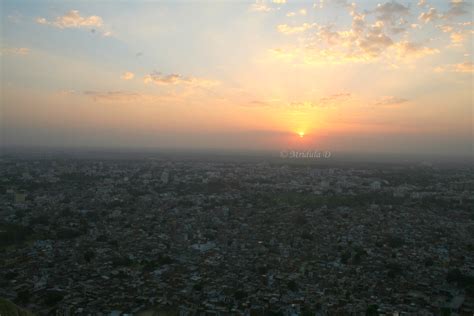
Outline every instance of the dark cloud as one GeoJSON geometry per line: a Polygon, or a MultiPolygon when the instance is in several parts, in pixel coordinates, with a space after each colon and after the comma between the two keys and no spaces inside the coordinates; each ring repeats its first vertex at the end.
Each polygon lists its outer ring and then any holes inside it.
{"type": "Polygon", "coordinates": [[[403,16],[405,16],[409,14],[409,8],[403,5],[396,2],[397,1],[391,1],[393,2],[388,2],[384,4],[379,4],[374,11],[376,14],[378,20],[382,20],[382,21],[391,23],[392,24],[398,19],[403,16]]]}
{"type": "Polygon", "coordinates": [[[461,0],[451,0],[449,6],[450,4],[450,9],[446,12],[444,16],[447,18],[451,18],[463,15],[469,13],[469,11],[472,5],[468,2],[461,0]]]}

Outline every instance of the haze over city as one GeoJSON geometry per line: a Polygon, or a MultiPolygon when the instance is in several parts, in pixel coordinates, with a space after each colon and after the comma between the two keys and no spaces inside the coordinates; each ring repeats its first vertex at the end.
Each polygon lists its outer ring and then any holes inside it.
{"type": "Polygon", "coordinates": [[[138,6],[133,3],[49,1],[2,1],[1,87],[2,119],[2,142],[4,146],[131,148],[169,148],[255,150],[280,150],[288,147],[337,151],[436,154],[452,156],[472,156],[473,130],[473,63],[472,59],[473,7],[470,1],[351,1],[295,1],[275,0],[254,2],[240,1],[144,1],[138,6]]]}

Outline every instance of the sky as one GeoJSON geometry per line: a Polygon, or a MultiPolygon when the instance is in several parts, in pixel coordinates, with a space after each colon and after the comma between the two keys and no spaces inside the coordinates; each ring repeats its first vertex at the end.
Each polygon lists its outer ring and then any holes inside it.
{"type": "Polygon", "coordinates": [[[1,0],[1,106],[0,110],[1,140],[3,146],[130,148],[164,148],[238,150],[286,150],[291,149],[360,152],[438,154],[450,156],[473,155],[473,34],[473,6],[470,1],[454,0],[368,1],[322,0],[304,1],[284,0],[232,1],[15,1],[1,0]]]}

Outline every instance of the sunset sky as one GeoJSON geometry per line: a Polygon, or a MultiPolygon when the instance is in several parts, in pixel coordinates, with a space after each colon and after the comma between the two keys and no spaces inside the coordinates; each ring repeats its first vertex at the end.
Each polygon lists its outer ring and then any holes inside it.
{"type": "Polygon", "coordinates": [[[324,0],[302,1],[282,0],[250,2],[249,1],[1,1],[1,142],[7,146],[125,147],[277,150],[297,148],[339,151],[473,155],[473,17],[474,9],[471,1],[454,0],[436,1],[364,1],[324,0]]]}

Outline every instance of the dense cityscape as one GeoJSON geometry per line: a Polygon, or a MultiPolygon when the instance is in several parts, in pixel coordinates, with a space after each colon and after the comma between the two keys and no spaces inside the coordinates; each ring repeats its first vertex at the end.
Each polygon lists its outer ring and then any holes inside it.
{"type": "Polygon", "coordinates": [[[329,160],[301,159],[170,159],[151,157],[137,159],[41,157],[4,156],[0,162],[0,304],[15,304],[22,313],[40,315],[319,315],[474,315],[474,169],[470,166],[439,165],[428,163],[331,164],[329,160]]]}

